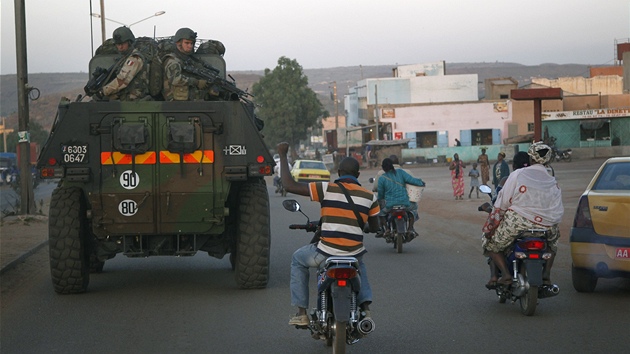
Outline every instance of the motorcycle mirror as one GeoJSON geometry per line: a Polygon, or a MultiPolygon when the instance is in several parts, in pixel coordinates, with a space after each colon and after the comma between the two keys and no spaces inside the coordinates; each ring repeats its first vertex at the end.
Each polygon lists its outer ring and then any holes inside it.
{"type": "Polygon", "coordinates": [[[479,190],[483,193],[487,194],[492,193],[492,188],[486,185],[480,185],[479,188],[479,190]]]}
{"type": "Polygon", "coordinates": [[[375,183],[374,182],[375,179],[372,177],[370,177],[368,181],[371,183],[375,183]]]}
{"type": "Polygon", "coordinates": [[[282,202],[284,208],[289,211],[294,212],[300,211],[300,204],[295,200],[291,199],[287,199],[282,202]]]}

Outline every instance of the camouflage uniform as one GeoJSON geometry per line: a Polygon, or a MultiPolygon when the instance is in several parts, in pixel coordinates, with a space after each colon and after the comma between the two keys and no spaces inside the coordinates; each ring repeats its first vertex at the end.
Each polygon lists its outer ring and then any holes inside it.
{"type": "Polygon", "coordinates": [[[133,51],[126,57],[120,60],[120,65],[115,66],[118,70],[114,80],[103,86],[102,91],[103,95],[107,97],[111,100],[132,101],[144,99],[148,97],[148,91],[149,79],[147,67],[144,63],[144,57],[137,49],[133,49],[133,51]]]}
{"type": "Polygon", "coordinates": [[[179,101],[188,100],[203,100],[206,94],[206,90],[199,90],[197,86],[199,79],[183,72],[183,59],[180,57],[184,54],[177,53],[177,48],[175,53],[170,53],[163,58],[164,62],[164,75],[163,96],[166,101],[171,101],[175,100],[179,101]]]}

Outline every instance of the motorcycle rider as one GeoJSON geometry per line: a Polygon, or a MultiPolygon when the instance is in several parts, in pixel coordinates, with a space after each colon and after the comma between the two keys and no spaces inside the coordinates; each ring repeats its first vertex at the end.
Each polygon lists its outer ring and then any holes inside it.
{"type": "Polygon", "coordinates": [[[405,186],[407,183],[418,186],[425,186],[425,184],[421,179],[413,177],[402,169],[396,170],[392,159],[387,158],[382,161],[382,168],[385,173],[379,177],[377,185],[378,195],[378,200],[385,200],[385,206],[381,211],[381,225],[385,225],[387,213],[395,206],[403,205],[412,215],[409,219],[409,232],[412,238],[418,235],[412,226],[418,217],[417,212],[417,203],[412,204],[409,200],[408,194],[405,186]]]}
{"type": "Polygon", "coordinates": [[[561,190],[554,177],[548,174],[545,167],[552,157],[552,150],[542,142],[538,142],[531,145],[528,151],[531,166],[522,168],[509,175],[494,204],[494,208],[490,214],[483,228],[482,244],[485,255],[489,256],[502,273],[501,278],[497,279],[497,275],[491,271],[491,278],[487,285],[497,284],[506,285],[511,283],[512,279],[505,260],[505,252],[517,237],[520,230],[531,229],[548,229],[547,237],[548,245],[554,255],[551,259],[547,260],[543,273],[543,279],[546,284],[550,284],[550,274],[557,249],[557,244],[560,236],[558,224],[561,220],[564,210],[562,202],[561,190]]]}
{"type": "Polygon", "coordinates": [[[339,178],[332,183],[328,182],[313,182],[309,183],[297,182],[290,175],[287,157],[289,143],[279,143],[276,149],[280,157],[281,175],[283,186],[287,192],[310,197],[314,201],[321,203],[321,236],[319,241],[302,247],[295,251],[292,257],[291,270],[291,303],[298,308],[297,314],[289,320],[289,325],[305,326],[309,324],[307,312],[309,292],[309,268],[317,268],[330,256],[350,256],[358,259],[361,285],[357,300],[362,311],[366,313],[366,318],[371,317],[369,307],[372,300],[371,288],[368,281],[366,269],[362,256],[367,252],[363,244],[363,233],[352,207],[338,185],[342,184],[351,196],[355,206],[363,220],[363,224],[369,225],[370,232],[375,232],[378,227],[378,221],[376,217],[380,210],[376,197],[358,183],[359,169],[359,163],[354,158],[346,157],[339,164],[339,178]]]}
{"type": "MultiPolygon", "coordinates": [[[[378,184],[379,178],[386,172],[382,169],[377,172],[377,174],[374,178],[372,192],[378,192],[378,184]]],[[[388,158],[392,160],[393,166],[396,171],[403,170],[400,164],[397,156],[392,154],[388,158]]],[[[410,201],[410,205],[409,210],[417,216],[417,211],[418,205],[416,202],[410,201]]],[[[383,228],[377,232],[376,237],[378,238],[383,237],[384,232],[383,228]]],[[[411,177],[415,177],[410,171],[405,170],[411,177]]],[[[383,206],[385,202],[379,198],[380,205],[383,206]]],[[[380,225],[384,227],[385,220],[381,219],[382,224],[380,225]]],[[[413,225],[407,229],[411,230],[413,225]]]]}
{"type": "MultiPolygon", "coordinates": [[[[530,166],[529,156],[527,152],[523,151],[520,151],[514,155],[513,159],[513,163],[512,167],[513,171],[529,166],[530,166]]],[[[499,270],[494,263],[491,258],[488,258],[488,263],[490,268],[491,276],[491,280],[486,284],[486,288],[491,290],[496,288],[496,283],[497,275],[499,270]]],[[[479,207],[479,211],[484,211],[488,213],[492,213],[493,207],[491,203],[486,202],[479,207]]],[[[497,195],[503,187],[508,177],[503,177],[499,183],[496,193],[497,191],[497,195]]],[[[492,200],[492,202],[496,201],[497,196],[495,195],[492,200]]]]}

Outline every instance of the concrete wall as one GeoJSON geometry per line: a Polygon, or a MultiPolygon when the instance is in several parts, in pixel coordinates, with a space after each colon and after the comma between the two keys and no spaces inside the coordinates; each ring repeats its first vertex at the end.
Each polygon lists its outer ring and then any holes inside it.
{"type": "MultiPolygon", "coordinates": [[[[523,135],[534,132],[532,130],[528,130],[528,125],[534,122],[534,106],[533,101],[525,100],[509,100],[509,123],[517,126],[517,132],[513,136],[523,135]]],[[[541,105],[542,107],[542,112],[555,111],[562,111],[562,100],[543,100],[541,105]]],[[[505,137],[511,137],[510,135],[505,137]]]]}
{"type": "Polygon", "coordinates": [[[485,91],[485,100],[497,100],[501,99],[501,96],[511,97],[510,94],[512,89],[518,89],[518,81],[511,78],[493,78],[491,79],[485,79],[484,83],[485,91]]]}
{"type": "Polygon", "coordinates": [[[572,148],[572,159],[588,159],[592,158],[613,157],[619,157],[630,156],[630,146],[612,146],[608,147],[586,148],[572,148]]]}
{"type": "Polygon", "coordinates": [[[357,95],[359,102],[362,98],[366,98],[367,105],[375,105],[378,99],[378,104],[417,104],[442,102],[446,103],[451,102],[465,102],[478,100],[478,74],[468,74],[466,75],[432,76],[425,76],[406,78],[391,78],[369,79],[360,81],[357,86],[357,95]]]}
{"type": "Polygon", "coordinates": [[[610,75],[606,76],[597,76],[592,78],[576,77],[564,77],[556,79],[538,78],[532,78],[532,83],[555,88],[560,88],[567,93],[580,95],[589,94],[599,94],[606,95],[619,94],[623,93],[623,77],[616,75],[610,75]]]}
{"type": "Polygon", "coordinates": [[[410,87],[411,91],[410,98],[410,103],[462,102],[478,100],[478,74],[471,74],[469,75],[455,75],[428,77],[419,77],[410,79],[410,87]]]}

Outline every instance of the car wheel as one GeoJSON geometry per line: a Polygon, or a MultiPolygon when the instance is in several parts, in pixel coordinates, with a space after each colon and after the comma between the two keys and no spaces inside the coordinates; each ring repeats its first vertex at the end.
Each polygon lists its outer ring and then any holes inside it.
{"type": "Polygon", "coordinates": [[[576,291],[581,292],[589,293],[593,292],[597,284],[598,279],[594,272],[591,270],[575,267],[572,263],[572,282],[573,286],[576,291]]]}

